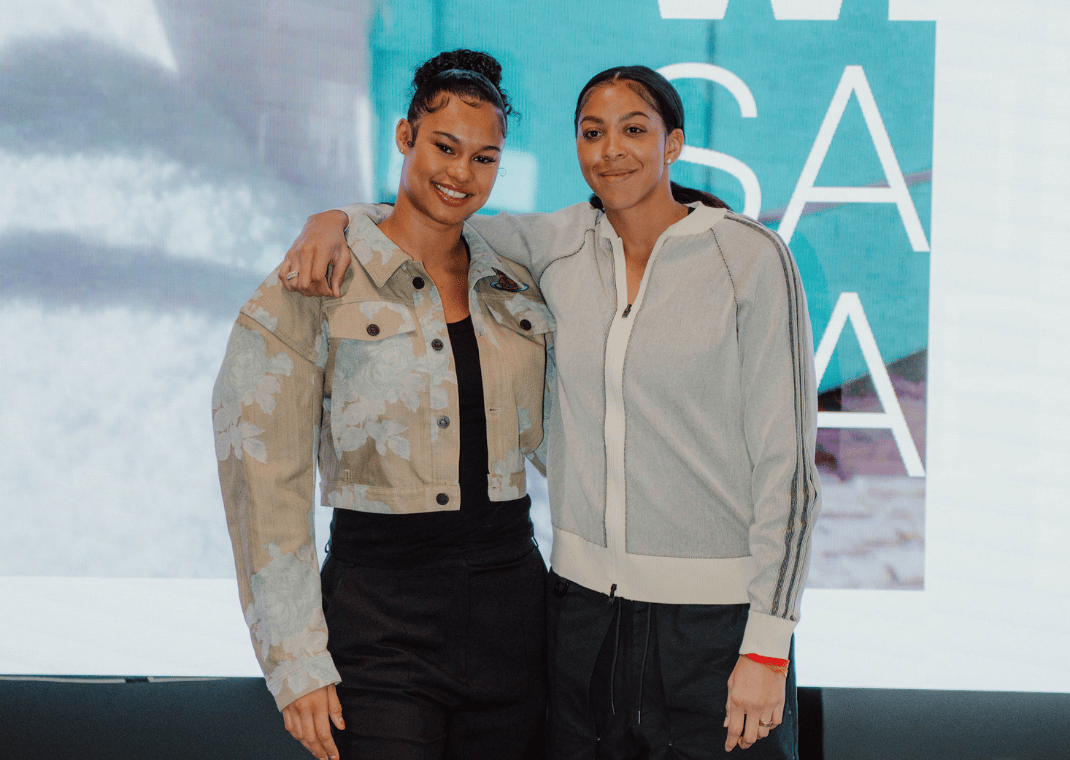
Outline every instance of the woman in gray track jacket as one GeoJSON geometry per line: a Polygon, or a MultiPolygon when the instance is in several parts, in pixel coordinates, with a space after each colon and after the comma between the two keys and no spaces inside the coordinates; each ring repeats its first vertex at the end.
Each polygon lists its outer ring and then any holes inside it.
{"type": "MultiPolygon", "coordinates": [[[[492,248],[530,268],[556,320],[556,333],[548,371],[546,414],[547,467],[554,531],[548,608],[551,700],[548,737],[551,758],[645,756],[713,757],[742,746],[750,757],[794,757],[797,734],[792,643],[820,497],[815,461],[816,399],[811,330],[801,281],[791,254],[776,234],[705,194],[671,185],[668,168],[683,147],[683,107],[672,85],[647,67],[619,67],[595,76],[580,94],[575,115],[578,158],[593,200],[553,213],[471,219],[492,248]]],[[[351,215],[381,216],[387,207],[359,206],[312,217],[279,272],[295,271],[307,293],[330,290],[322,274],[333,261],[336,281],[349,258],[339,233],[351,215]]]]}

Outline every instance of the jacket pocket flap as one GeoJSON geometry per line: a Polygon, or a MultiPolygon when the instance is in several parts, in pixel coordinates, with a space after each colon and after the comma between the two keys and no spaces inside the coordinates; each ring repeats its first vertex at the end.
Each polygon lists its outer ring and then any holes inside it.
{"type": "Polygon", "coordinates": [[[404,304],[384,301],[365,301],[361,302],[340,304],[327,314],[329,333],[332,338],[377,341],[393,336],[414,331],[415,325],[410,309],[404,304]]]}
{"type": "Polygon", "coordinates": [[[516,294],[510,298],[498,300],[487,300],[487,307],[498,323],[509,330],[520,334],[529,336],[551,332],[555,329],[555,323],[551,314],[545,304],[521,294],[516,294]]]}

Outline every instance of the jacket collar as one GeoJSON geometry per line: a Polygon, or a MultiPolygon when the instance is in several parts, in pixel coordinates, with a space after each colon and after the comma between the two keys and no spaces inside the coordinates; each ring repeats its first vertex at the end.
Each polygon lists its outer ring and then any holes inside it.
{"type": "MultiPolygon", "coordinates": [[[[373,218],[360,214],[352,218],[347,230],[347,240],[355,257],[378,288],[382,288],[392,275],[405,263],[413,259],[380,231],[373,218]]],[[[491,278],[497,283],[503,274],[508,275],[510,270],[503,260],[466,221],[463,228],[463,236],[468,244],[471,255],[471,264],[469,270],[470,287],[482,279],[491,278]]],[[[526,285],[518,283],[516,292],[528,289],[526,285]]],[[[509,292],[508,287],[498,288],[509,292]]]]}
{"type": "Polygon", "coordinates": [[[485,279],[491,279],[491,287],[501,291],[505,294],[520,292],[528,289],[528,286],[512,279],[510,268],[499,254],[491,248],[475,230],[466,221],[463,233],[471,254],[471,261],[469,271],[469,281],[470,289],[475,290],[476,283],[485,279]]]}
{"type": "Polygon", "coordinates": [[[380,231],[375,222],[369,216],[357,215],[350,220],[346,235],[351,250],[358,261],[378,288],[382,288],[390,277],[407,261],[411,261],[410,257],[380,231]]]}
{"type": "MultiPolygon", "coordinates": [[[[716,208],[708,206],[696,201],[687,205],[693,209],[687,216],[667,228],[663,234],[666,237],[695,235],[709,230],[725,218],[726,210],[722,208],[716,208]]],[[[620,238],[603,211],[599,216],[597,230],[599,237],[610,240],[620,238]]]]}

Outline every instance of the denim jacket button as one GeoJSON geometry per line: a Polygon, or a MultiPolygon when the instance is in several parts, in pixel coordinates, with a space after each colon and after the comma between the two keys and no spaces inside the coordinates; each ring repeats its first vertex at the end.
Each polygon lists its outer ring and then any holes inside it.
{"type": "Polygon", "coordinates": [[[425,285],[425,281],[420,277],[415,277],[412,281],[413,287],[418,290],[422,289],[425,285]]]}
{"type": "Polygon", "coordinates": [[[448,494],[444,493],[439,493],[436,497],[436,502],[440,505],[445,505],[449,502],[449,498],[448,494]]]}
{"type": "Polygon", "coordinates": [[[519,324],[522,329],[526,331],[531,329],[532,325],[530,321],[526,319],[522,319],[519,324]]]}
{"type": "Polygon", "coordinates": [[[440,339],[437,338],[431,341],[431,347],[436,351],[441,351],[444,347],[444,342],[440,339]]]}
{"type": "Polygon", "coordinates": [[[373,323],[368,325],[366,329],[367,333],[371,336],[375,336],[379,334],[380,329],[377,325],[373,323]]]}
{"type": "Polygon", "coordinates": [[[448,427],[450,423],[450,419],[446,416],[442,416],[438,418],[437,423],[438,427],[443,429],[448,427]]]}

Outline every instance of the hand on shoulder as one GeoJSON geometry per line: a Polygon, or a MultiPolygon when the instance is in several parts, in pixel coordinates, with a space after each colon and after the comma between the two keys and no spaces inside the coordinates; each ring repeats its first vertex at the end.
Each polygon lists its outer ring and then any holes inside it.
{"type": "Polygon", "coordinates": [[[340,210],[328,210],[310,216],[301,232],[287,253],[279,270],[278,277],[283,286],[288,290],[308,296],[340,296],[343,279],[351,263],[351,254],[345,236],[345,229],[349,222],[347,214],[340,210]]]}

